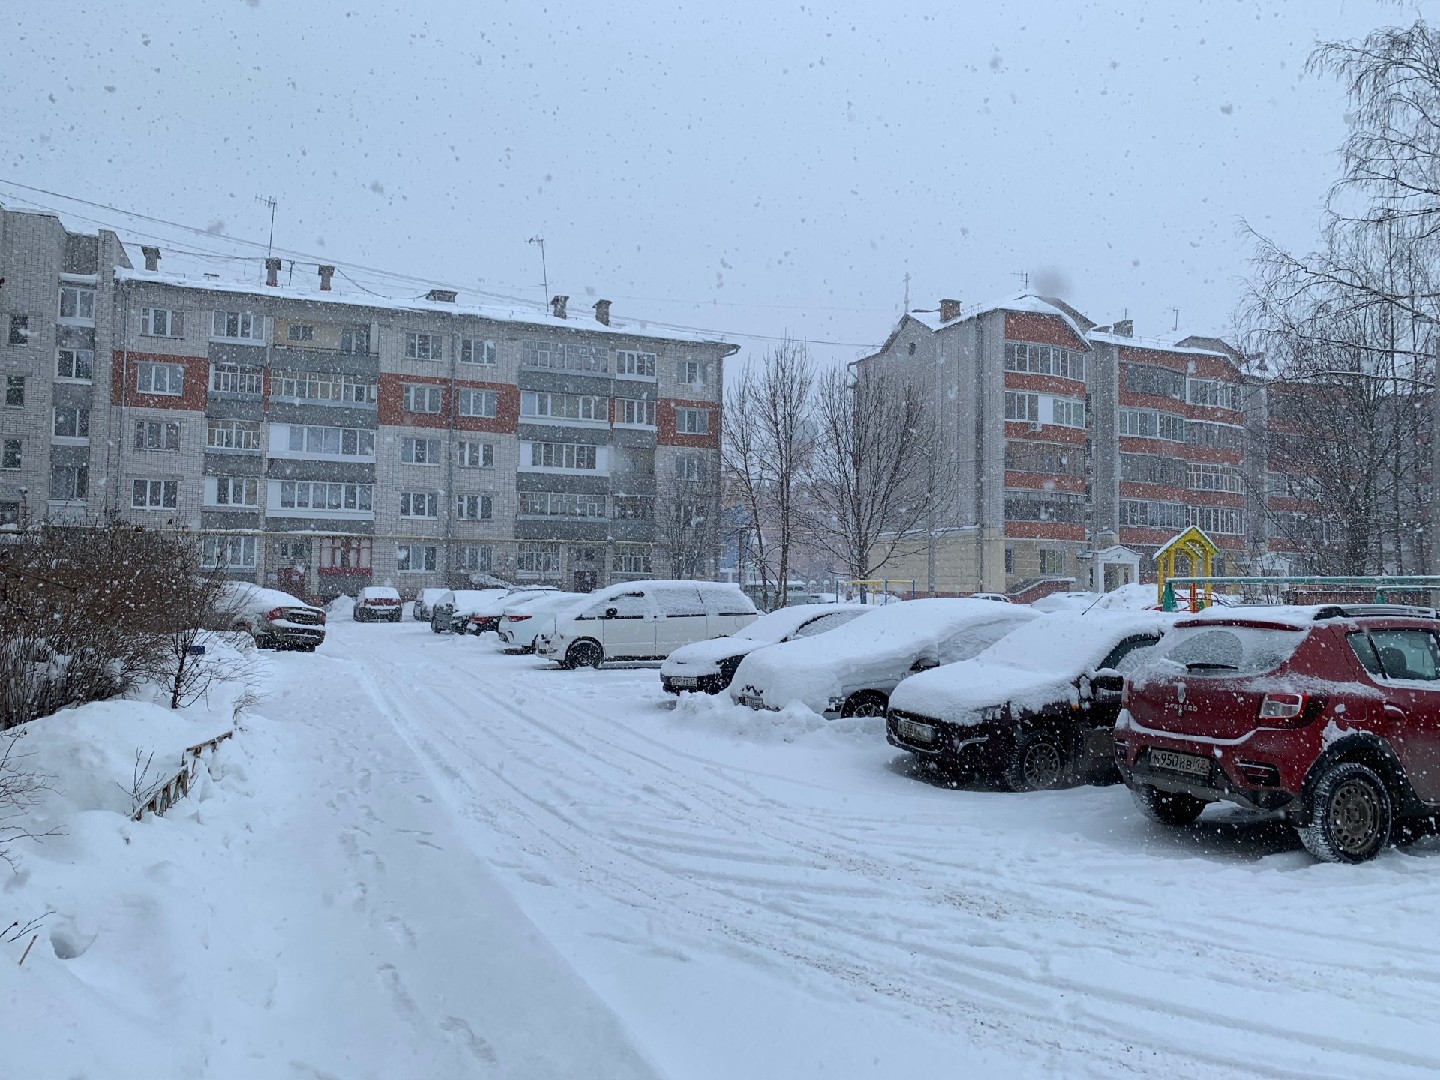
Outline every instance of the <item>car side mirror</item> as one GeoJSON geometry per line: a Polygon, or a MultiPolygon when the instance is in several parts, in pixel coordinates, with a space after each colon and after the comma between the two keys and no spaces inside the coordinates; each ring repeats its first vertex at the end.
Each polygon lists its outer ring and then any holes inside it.
{"type": "Polygon", "coordinates": [[[1095,702],[1108,703],[1114,703],[1120,701],[1124,688],[1124,676],[1111,672],[1096,674],[1091,681],[1093,694],[1095,702]]]}
{"type": "Polygon", "coordinates": [[[926,656],[922,656],[914,661],[909,670],[913,673],[928,670],[940,666],[940,662],[935,658],[926,656]]]}
{"type": "Polygon", "coordinates": [[[614,607],[608,607],[605,611],[605,618],[612,619],[618,617],[618,608],[614,607]]]}

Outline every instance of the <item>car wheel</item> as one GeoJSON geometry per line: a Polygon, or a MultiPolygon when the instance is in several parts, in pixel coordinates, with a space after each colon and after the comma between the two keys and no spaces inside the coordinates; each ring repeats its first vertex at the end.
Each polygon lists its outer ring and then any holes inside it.
{"type": "Polygon", "coordinates": [[[579,641],[572,644],[567,650],[565,657],[565,666],[571,669],[583,666],[589,666],[599,669],[604,661],[604,651],[598,643],[591,641],[579,641]]]}
{"type": "Polygon", "coordinates": [[[1205,801],[1184,793],[1162,791],[1151,785],[1140,785],[1132,789],[1132,797],[1145,817],[1155,823],[1173,827],[1192,825],[1207,805],[1205,801]]]}
{"type": "Polygon", "coordinates": [[[1068,746],[1057,732],[1039,727],[1017,735],[1002,772],[1002,780],[1011,791],[1022,792],[1053,789],[1061,785],[1067,777],[1070,755],[1068,746]]]}
{"type": "Polygon", "coordinates": [[[278,642],[273,636],[267,633],[254,634],[257,649],[278,649],[278,642]]]}
{"type": "Polygon", "coordinates": [[[863,718],[884,718],[888,702],[888,696],[882,692],[871,690],[863,690],[851,695],[842,706],[840,715],[844,718],[858,717],[863,718]]]}
{"type": "Polygon", "coordinates": [[[1300,839],[1308,851],[1319,860],[1330,862],[1357,863],[1372,859],[1388,843],[1392,826],[1392,800],[1383,782],[1375,772],[1363,764],[1348,761],[1330,767],[1316,781],[1307,800],[1310,824],[1299,828],[1300,839]]]}
{"type": "Polygon", "coordinates": [[[398,624],[401,620],[401,614],[398,612],[391,616],[390,621],[398,624]]]}

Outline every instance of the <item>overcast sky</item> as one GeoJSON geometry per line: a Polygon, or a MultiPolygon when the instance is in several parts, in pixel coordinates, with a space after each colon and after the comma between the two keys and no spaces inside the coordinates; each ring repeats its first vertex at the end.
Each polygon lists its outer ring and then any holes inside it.
{"type": "MultiPolygon", "coordinates": [[[[933,307],[942,295],[973,304],[1030,288],[1062,296],[1102,324],[1130,314],[1142,336],[1228,328],[1250,250],[1238,233],[1241,218],[1297,248],[1310,245],[1344,130],[1345,99],[1335,82],[1303,73],[1313,44],[1407,22],[1434,6],[1359,0],[1220,0],[916,4],[632,3],[264,0],[0,0],[9,32],[0,78],[0,178],[184,223],[227,236],[266,241],[270,214],[255,196],[277,198],[276,247],[485,293],[542,302],[539,236],[544,236],[550,291],[568,293],[586,316],[595,297],[613,299],[616,315],[713,330],[757,353],[788,331],[827,359],[852,359],[883,340],[901,313],[907,272],[911,307],[933,307]]],[[[53,206],[200,250],[237,251],[235,246],[0,184],[0,204],[53,206]]],[[[423,286],[354,271],[355,279],[394,295],[414,295],[423,286]]]]}

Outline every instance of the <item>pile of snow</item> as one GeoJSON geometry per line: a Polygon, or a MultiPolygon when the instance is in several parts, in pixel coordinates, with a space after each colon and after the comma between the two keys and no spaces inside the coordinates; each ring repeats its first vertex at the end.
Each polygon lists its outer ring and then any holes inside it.
{"type": "Polygon", "coordinates": [[[673,717],[680,726],[751,742],[766,743],[792,743],[811,738],[861,739],[871,744],[884,737],[885,723],[883,718],[828,719],[797,700],[778,710],[754,709],[732,703],[727,696],[698,693],[681,693],[677,701],[673,717]]]}
{"type": "Polygon", "coordinates": [[[333,618],[348,618],[353,619],[353,612],[356,601],[355,597],[345,594],[341,594],[330,601],[324,608],[328,615],[333,618]]]}

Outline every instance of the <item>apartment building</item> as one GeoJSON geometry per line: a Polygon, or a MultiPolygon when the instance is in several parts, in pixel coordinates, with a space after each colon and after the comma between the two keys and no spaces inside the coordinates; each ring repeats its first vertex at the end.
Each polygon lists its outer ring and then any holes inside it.
{"type": "Polygon", "coordinates": [[[1175,342],[1137,340],[1129,320],[1101,327],[1061,300],[1028,295],[967,311],[955,300],[942,300],[937,311],[906,313],[881,349],[858,363],[889,365],[926,389],[928,399],[940,403],[942,430],[956,466],[957,490],[950,516],[920,550],[884,568],[885,573],[922,582],[939,593],[1002,591],[1026,600],[1069,586],[1105,589],[1128,580],[1153,580],[1153,553],[1179,531],[1197,525],[1221,547],[1228,571],[1250,570],[1285,547],[1271,526],[1284,488],[1266,475],[1266,383],[1246,370],[1240,353],[1216,339],[1188,338],[1175,342]]]}
{"type": "Polygon", "coordinates": [[[79,523],[112,513],[153,525],[172,524],[202,534],[205,562],[230,574],[325,598],[375,582],[413,589],[496,580],[540,582],[581,589],[685,568],[713,576],[717,545],[681,552],[659,523],[677,499],[718,518],[722,361],[737,345],[658,334],[612,323],[609,300],[576,319],[557,295],[547,316],[460,305],[454,292],[435,288],[422,300],[387,301],[366,292],[337,293],[332,266],[313,267],[281,284],[278,258],[253,266],[255,281],[225,280],[206,265],[180,273],[161,269],[164,252],[144,246],[139,269],[114,233],[74,234],[53,216],[0,210],[0,310],[9,341],[0,355],[8,391],[0,420],[0,524],[45,518],[79,523]]]}

